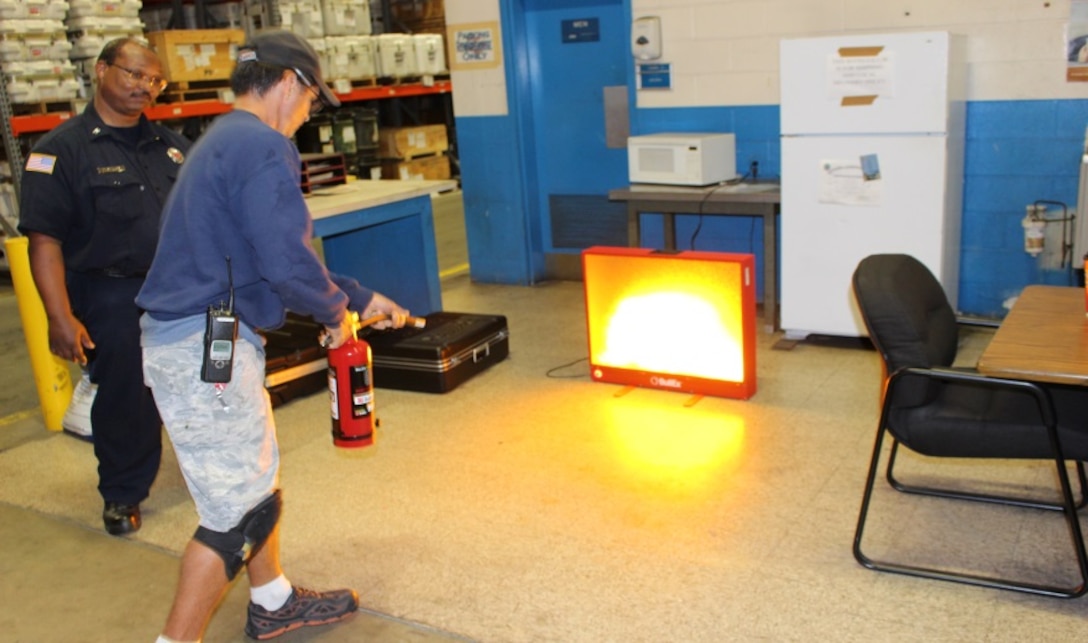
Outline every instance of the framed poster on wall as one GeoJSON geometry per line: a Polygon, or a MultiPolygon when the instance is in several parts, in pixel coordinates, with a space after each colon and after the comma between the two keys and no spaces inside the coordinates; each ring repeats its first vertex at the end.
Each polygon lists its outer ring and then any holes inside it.
{"type": "Polygon", "coordinates": [[[1073,0],[1070,9],[1070,18],[1066,36],[1067,46],[1066,50],[1067,58],[1067,81],[1088,81],[1088,3],[1084,0],[1073,0]]]}

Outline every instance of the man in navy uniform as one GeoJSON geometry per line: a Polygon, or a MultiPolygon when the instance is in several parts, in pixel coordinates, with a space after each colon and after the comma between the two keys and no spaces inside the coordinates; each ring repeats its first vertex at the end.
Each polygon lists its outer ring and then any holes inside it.
{"type": "Polygon", "coordinates": [[[50,350],[59,357],[85,365],[98,391],[91,409],[94,449],[98,462],[99,491],[104,501],[103,523],[112,536],[132,533],[141,527],[140,503],[146,498],[160,466],[162,426],[151,393],[143,383],[139,321],[140,312],[134,301],[154,256],[162,209],[190,145],[185,138],[161,125],[150,122],[143,113],[167,85],[156,53],[134,39],[118,39],[106,44],[95,64],[96,93],[84,112],[47,133],[29,154],[22,181],[19,230],[28,236],[32,274],[48,317],[50,350]]]}

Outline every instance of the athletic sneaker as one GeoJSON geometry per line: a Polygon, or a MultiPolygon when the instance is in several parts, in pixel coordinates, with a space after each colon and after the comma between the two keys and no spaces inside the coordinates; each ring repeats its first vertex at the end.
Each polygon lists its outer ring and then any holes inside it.
{"type": "Polygon", "coordinates": [[[354,590],[344,589],[321,592],[293,586],[291,596],[279,610],[270,611],[252,602],[249,603],[247,623],[245,627],[246,636],[259,640],[270,639],[301,627],[327,624],[342,620],[353,614],[358,608],[358,597],[354,590]]]}

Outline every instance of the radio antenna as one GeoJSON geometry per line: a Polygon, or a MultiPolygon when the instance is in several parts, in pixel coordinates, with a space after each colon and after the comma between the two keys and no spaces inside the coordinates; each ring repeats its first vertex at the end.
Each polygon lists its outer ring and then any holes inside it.
{"type": "Polygon", "coordinates": [[[230,256],[225,256],[227,266],[228,280],[228,305],[227,307],[229,312],[233,313],[234,299],[233,281],[232,277],[231,262],[230,256]]]}

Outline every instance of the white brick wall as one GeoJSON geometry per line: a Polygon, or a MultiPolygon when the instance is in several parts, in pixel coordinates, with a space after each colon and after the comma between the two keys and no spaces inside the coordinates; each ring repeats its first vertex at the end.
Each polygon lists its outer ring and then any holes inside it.
{"type": "MultiPolygon", "coordinates": [[[[451,81],[456,89],[453,93],[454,112],[459,116],[487,116],[504,115],[508,113],[505,77],[505,52],[502,53],[503,64],[496,67],[462,70],[452,68],[454,64],[451,57],[451,81]]],[[[449,30],[460,25],[500,23],[500,12],[498,0],[445,0],[444,4],[447,29],[447,44],[449,40],[449,30]]]]}
{"type": "Polygon", "coordinates": [[[1065,79],[1065,43],[1071,0],[911,0],[905,3],[882,0],[632,0],[632,16],[656,15],[662,17],[663,62],[672,63],[672,90],[638,92],[639,107],[665,107],[778,104],[778,41],[783,38],[897,31],[943,30],[967,35],[968,100],[1088,98],[1088,83],[1068,83],[1065,79]]]}

